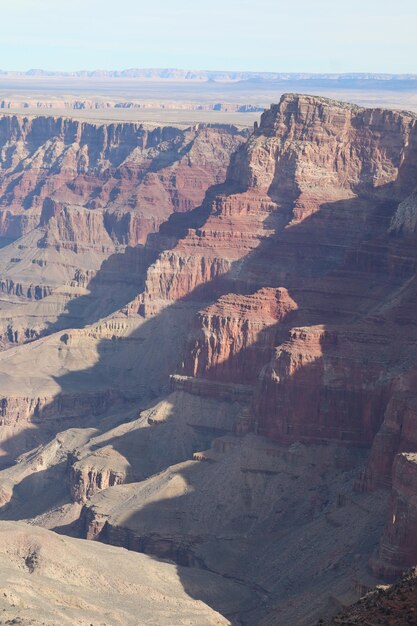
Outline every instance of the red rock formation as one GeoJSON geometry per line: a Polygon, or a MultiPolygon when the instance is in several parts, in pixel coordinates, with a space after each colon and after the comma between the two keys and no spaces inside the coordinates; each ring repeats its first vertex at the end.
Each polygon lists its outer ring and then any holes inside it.
{"type": "Polygon", "coordinates": [[[145,241],[148,233],[154,231],[173,211],[188,211],[200,204],[208,187],[223,181],[231,154],[243,139],[243,135],[231,127],[207,127],[203,125],[185,130],[170,127],[149,129],[135,123],[99,125],[52,117],[38,117],[30,119],[6,115],[0,118],[0,161],[2,168],[0,179],[0,236],[17,238],[38,224],[43,201],[48,198],[66,204],[106,210],[105,226],[112,238],[117,242],[133,245],[145,241]],[[24,167],[15,168],[22,162],[24,167]]]}
{"type": "MultiPolygon", "coordinates": [[[[174,213],[187,213],[200,205],[209,187],[223,182],[232,152],[244,139],[247,133],[228,126],[210,127],[203,125],[183,130],[171,127],[147,128],[139,124],[92,124],[51,117],[26,118],[4,115],[0,119],[0,238],[18,239],[0,252],[0,292],[13,304],[44,299],[52,294],[44,309],[33,309],[26,315],[22,308],[15,317],[16,307],[10,306],[0,323],[1,348],[35,339],[52,330],[50,314],[54,308],[57,316],[64,311],[66,302],[86,293],[86,289],[101,293],[101,299],[117,301],[124,305],[140,290],[145,269],[157,254],[151,247],[144,252],[140,246],[174,213]],[[126,246],[135,246],[122,254],[126,246]]],[[[114,311],[116,304],[97,311],[96,320],[114,311]]],[[[74,318],[70,323],[83,323],[74,318]]]]}
{"type": "Polygon", "coordinates": [[[80,207],[72,207],[45,199],[40,217],[39,226],[45,230],[45,234],[38,244],[39,247],[55,247],[58,251],[62,248],[78,252],[98,251],[105,254],[110,254],[114,249],[113,243],[105,227],[103,213],[80,207]]]}
{"type": "MultiPolygon", "coordinates": [[[[162,246],[170,249],[161,253],[155,263],[151,265],[147,273],[145,289],[130,309],[139,312],[146,317],[151,317],[166,306],[182,299],[201,303],[213,300],[213,294],[227,293],[237,283],[250,282],[239,275],[239,262],[254,250],[273,233],[278,224],[282,222],[282,212],[276,203],[268,196],[255,189],[242,193],[220,194],[208,203],[209,214],[202,226],[188,228],[185,235],[172,245],[162,238],[162,246]]],[[[236,182],[232,181],[227,185],[232,189],[236,188],[236,182]]],[[[156,237],[156,241],[161,241],[161,237],[156,237]]]]}
{"type": "Polygon", "coordinates": [[[405,569],[415,565],[417,559],[417,453],[401,453],[396,456],[393,469],[393,479],[391,503],[388,522],[376,555],[371,561],[371,565],[375,574],[394,581],[405,569]]]}
{"type": "MultiPolygon", "coordinates": [[[[398,449],[415,450],[414,412],[399,383],[404,371],[416,365],[409,341],[417,341],[413,312],[416,300],[413,274],[417,267],[413,210],[417,173],[413,165],[417,148],[417,126],[415,116],[392,111],[370,110],[307,96],[284,96],[279,104],[263,114],[261,124],[233,158],[227,183],[239,190],[216,198],[211,204],[209,217],[202,226],[190,230],[169,252],[164,252],[148,271],[145,292],[139,299],[139,312],[148,317],[180,299],[202,306],[192,331],[181,371],[189,376],[234,383],[249,383],[256,388],[252,409],[252,427],[264,435],[285,443],[300,441],[373,447],[369,466],[361,485],[363,489],[389,484],[392,462],[398,449]],[[271,312],[270,299],[273,293],[285,294],[283,309],[271,312]]],[[[406,386],[413,397],[412,385],[406,386]]]]}
{"type": "Polygon", "coordinates": [[[365,474],[361,482],[361,488],[372,490],[382,486],[391,486],[392,473],[395,456],[398,452],[411,451],[415,450],[417,445],[417,432],[415,427],[417,412],[417,400],[411,391],[395,389],[392,394],[386,410],[383,423],[373,441],[370,456],[365,474]]]}
{"type": "Polygon", "coordinates": [[[263,113],[259,127],[250,138],[245,148],[240,150],[232,175],[244,185],[270,190],[275,196],[280,195],[286,200],[296,200],[294,218],[299,221],[314,212],[320,203],[354,197],[358,192],[369,191],[396,181],[411,141],[415,142],[415,119],[413,115],[390,111],[365,109],[316,97],[287,95],[282,97],[281,102],[263,113]]]}
{"type": "Polygon", "coordinates": [[[270,358],[275,341],[276,325],[298,306],[290,297],[286,289],[263,288],[251,295],[246,296],[233,294],[224,295],[214,304],[201,311],[197,317],[195,337],[190,339],[183,369],[192,376],[237,383],[252,384],[256,382],[261,368],[270,358]]]}
{"type": "Polygon", "coordinates": [[[415,117],[388,111],[371,111],[312,97],[284,96],[279,104],[263,114],[261,124],[232,160],[228,181],[243,191],[218,197],[212,203],[209,217],[201,228],[190,229],[172,250],[163,253],[148,272],[145,291],[139,300],[139,312],[147,316],[155,315],[162,307],[181,299],[205,303],[213,299],[216,303],[201,312],[184,363],[185,374],[253,382],[264,364],[255,411],[261,433],[284,441],[337,439],[344,443],[370,445],[380,425],[389,395],[390,380],[382,380],[391,339],[368,314],[387,292],[391,292],[416,264],[416,255],[410,248],[399,263],[399,242],[387,238],[389,220],[398,203],[416,183],[416,174],[410,170],[408,154],[415,141],[415,117]],[[291,307],[273,321],[268,311],[256,314],[258,327],[252,329],[244,311],[266,284],[286,290],[291,307]],[[276,347],[276,358],[267,366],[279,326],[278,334],[290,337],[276,347]],[[299,329],[291,330],[289,311],[295,309],[299,329]],[[239,291],[256,293],[240,296],[239,291]],[[348,328],[354,319],[355,330],[348,328]]]}

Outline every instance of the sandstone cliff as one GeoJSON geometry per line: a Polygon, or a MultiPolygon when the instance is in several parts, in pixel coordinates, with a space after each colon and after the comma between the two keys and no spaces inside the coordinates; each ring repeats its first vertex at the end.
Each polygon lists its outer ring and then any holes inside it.
{"type": "MultiPolygon", "coordinates": [[[[147,233],[157,230],[159,224],[174,211],[186,211],[200,204],[208,187],[223,181],[231,153],[243,139],[242,134],[232,127],[208,127],[203,125],[184,130],[168,127],[154,129],[131,123],[100,125],[53,117],[37,117],[32,119],[3,115],[0,119],[0,152],[1,174],[0,179],[1,233],[3,237],[15,238],[24,234],[39,223],[43,200],[49,199],[70,205],[82,206],[104,212],[105,229],[116,242],[134,244],[145,241],[147,233]]],[[[86,230],[80,225],[78,236],[86,230]]]]}
{"type": "MultiPolygon", "coordinates": [[[[102,317],[128,302],[141,288],[135,273],[142,260],[139,250],[132,264],[132,254],[120,255],[126,247],[144,243],[174,213],[191,211],[200,205],[208,188],[223,182],[231,154],[247,134],[229,126],[214,127],[202,125],[182,130],[174,127],[152,128],[130,123],[100,125],[53,117],[26,118],[4,114],[0,119],[0,235],[4,243],[13,242],[0,251],[0,293],[9,306],[1,305],[0,344],[20,343],[37,337],[49,329],[54,316],[60,317],[69,301],[85,294],[100,267],[99,283],[108,282],[100,289],[112,295],[113,303],[104,303],[101,294],[95,319],[102,317]],[[25,302],[48,298],[44,308],[25,302]],[[104,269],[103,262],[112,259],[104,269]]],[[[85,306],[69,306],[78,310],[86,323],[85,306]]]]}

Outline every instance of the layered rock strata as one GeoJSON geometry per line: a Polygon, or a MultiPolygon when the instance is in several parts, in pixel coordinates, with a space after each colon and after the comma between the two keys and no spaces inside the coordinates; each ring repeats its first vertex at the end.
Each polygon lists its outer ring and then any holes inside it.
{"type": "Polygon", "coordinates": [[[92,124],[50,117],[25,118],[5,115],[0,118],[0,236],[3,243],[13,242],[0,250],[0,343],[2,347],[35,339],[54,328],[84,325],[107,315],[128,302],[142,289],[144,271],[158,253],[151,247],[144,253],[140,246],[174,213],[187,213],[201,204],[209,187],[223,183],[231,154],[244,139],[247,133],[230,126],[198,126],[182,130],[174,127],[151,128],[138,124],[92,124]],[[31,304],[44,299],[45,305],[31,304]],[[74,303],[81,296],[81,305],[74,303]]]}
{"type": "MultiPolygon", "coordinates": [[[[209,216],[201,227],[191,230],[168,252],[163,252],[147,274],[145,290],[136,310],[149,318],[178,301],[200,304],[200,310],[190,335],[180,373],[188,377],[252,385],[254,398],[249,411],[252,430],[286,444],[298,441],[369,447],[376,441],[365,476],[375,475],[377,484],[388,485],[392,462],[378,452],[378,433],[395,400],[403,368],[413,369],[412,345],[416,340],[413,316],[407,313],[406,302],[414,302],[413,277],[417,264],[410,212],[417,180],[414,164],[416,149],[416,121],[414,115],[391,111],[367,110],[314,97],[289,95],[263,114],[260,125],[232,159],[227,181],[236,191],[212,200],[209,216]],[[277,296],[282,303],[271,307],[268,298],[277,296]],[[385,470],[377,469],[385,462],[385,470]]],[[[393,456],[397,450],[395,441],[391,445],[393,456]]]]}
{"type": "Polygon", "coordinates": [[[384,623],[388,626],[402,626],[406,624],[412,624],[416,621],[417,583],[416,571],[413,567],[392,586],[381,585],[371,591],[353,606],[348,608],[329,622],[319,621],[318,624],[326,624],[326,626],[361,626],[365,624],[372,626],[384,623]]]}
{"type": "MultiPolygon", "coordinates": [[[[117,242],[133,244],[145,241],[147,233],[155,231],[160,223],[174,211],[186,211],[200,204],[208,187],[223,181],[231,153],[242,140],[242,134],[231,127],[212,128],[204,126],[182,130],[172,127],[150,129],[138,124],[119,124],[99,125],[52,117],[37,117],[32,119],[3,115],[0,120],[0,148],[1,178],[0,182],[1,226],[0,234],[4,237],[16,238],[37,225],[44,200],[49,199],[66,204],[104,210],[107,230],[117,242]]],[[[82,228],[77,230],[78,235],[89,231],[82,228]]]]}

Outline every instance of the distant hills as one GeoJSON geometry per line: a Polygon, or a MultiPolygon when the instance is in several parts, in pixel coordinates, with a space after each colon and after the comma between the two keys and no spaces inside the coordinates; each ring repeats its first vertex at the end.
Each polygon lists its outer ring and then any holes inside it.
{"type": "Polygon", "coordinates": [[[63,77],[86,78],[132,78],[147,81],[151,80],[162,81],[219,82],[273,82],[303,80],[350,81],[354,80],[375,81],[417,81],[417,74],[352,73],[325,73],[321,74],[307,73],[263,72],[188,70],[169,68],[162,69],[158,68],[133,68],[124,70],[83,70],[70,72],[58,71],[50,71],[39,69],[32,69],[20,72],[14,71],[0,70],[0,76],[19,77],[63,77]]]}

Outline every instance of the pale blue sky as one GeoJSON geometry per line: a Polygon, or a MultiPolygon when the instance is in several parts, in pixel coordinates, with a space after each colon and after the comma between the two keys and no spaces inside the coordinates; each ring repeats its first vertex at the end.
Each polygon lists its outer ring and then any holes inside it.
{"type": "Polygon", "coordinates": [[[53,70],[99,69],[122,69],[136,67],[178,67],[182,68],[269,71],[417,73],[417,0],[409,0],[154,0],[0,0],[1,29],[0,40],[0,68],[19,70],[38,68],[53,70]]]}

